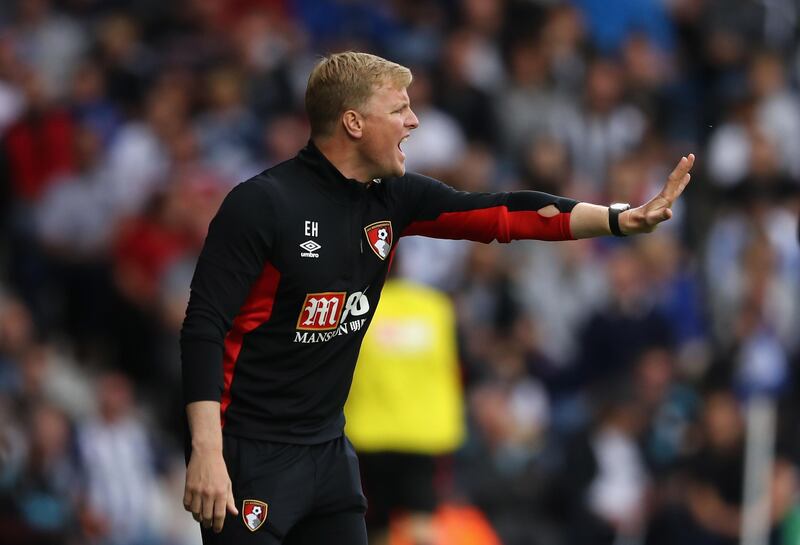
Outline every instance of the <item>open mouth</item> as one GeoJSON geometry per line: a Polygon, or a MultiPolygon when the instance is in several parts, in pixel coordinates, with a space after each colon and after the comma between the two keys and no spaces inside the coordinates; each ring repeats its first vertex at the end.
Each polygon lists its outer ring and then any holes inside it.
{"type": "Polygon", "coordinates": [[[411,136],[408,135],[404,137],[403,137],[397,146],[398,149],[404,157],[405,155],[401,147],[406,140],[411,136]]]}

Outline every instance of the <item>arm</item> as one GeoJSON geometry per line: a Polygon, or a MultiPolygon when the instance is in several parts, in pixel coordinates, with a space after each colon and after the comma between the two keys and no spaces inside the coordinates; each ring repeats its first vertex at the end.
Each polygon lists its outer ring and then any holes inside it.
{"type": "Polygon", "coordinates": [[[191,512],[196,520],[206,528],[213,526],[213,530],[218,533],[222,530],[226,511],[236,516],[238,512],[232,492],[232,487],[222,453],[222,435],[219,421],[220,403],[213,401],[198,401],[189,403],[186,408],[191,436],[191,444],[192,454],[188,465],[183,503],[186,510],[191,512]]]}
{"type": "Polygon", "coordinates": [[[723,536],[734,538],[738,538],[740,534],[741,520],[741,510],[736,506],[732,506],[725,503],[716,490],[712,487],[704,483],[691,483],[688,488],[687,495],[687,502],[689,510],[697,522],[708,531],[723,536]]]}
{"type": "Polygon", "coordinates": [[[473,193],[458,191],[436,180],[418,175],[409,175],[402,190],[407,201],[406,207],[410,214],[410,221],[403,231],[401,236],[418,235],[448,239],[462,239],[487,243],[495,240],[505,243],[518,239],[567,240],[573,238],[570,229],[570,213],[578,203],[574,200],[535,191],[521,191],[502,193],[473,193]],[[538,210],[553,210],[552,214],[538,213],[538,210]]]}
{"type": "Polygon", "coordinates": [[[223,388],[223,356],[224,340],[238,312],[268,259],[272,242],[270,206],[265,191],[251,182],[238,185],[226,198],[211,225],[192,280],[190,300],[181,332],[181,354],[183,390],[191,438],[191,454],[187,470],[184,506],[206,528],[213,527],[216,532],[221,531],[226,511],[237,514],[222,450],[221,399],[223,388]]]}
{"type": "MultiPolygon", "coordinates": [[[[519,191],[508,193],[474,193],[458,192],[439,182],[420,176],[410,178],[406,190],[411,202],[411,221],[401,235],[421,235],[439,238],[464,239],[485,242],[496,240],[503,242],[519,239],[564,240],[610,235],[608,208],[534,191],[519,191]]],[[[671,206],[689,182],[689,172],[694,162],[694,155],[682,158],[670,175],[662,191],[646,204],[622,213],[619,219],[623,234],[634,234],[650,232],[660,223],[672,217],[671,206]]]]}
{"type": "Polygon", "coordinates": [[[798,477],[796,469],[793,464],[784,458],[778,457],[775,461],[771,478],[770,496],[771,494],[770,503],[771,508],[770,517],[771,523],[775,525],[779,524],[785,517],[794,504],[795,500],[795,490],[797,489],[798,477]]]}

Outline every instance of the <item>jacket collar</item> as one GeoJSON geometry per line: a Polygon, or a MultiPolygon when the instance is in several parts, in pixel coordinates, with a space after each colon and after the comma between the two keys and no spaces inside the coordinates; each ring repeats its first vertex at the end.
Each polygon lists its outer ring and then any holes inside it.
{"type": "Polygon", "coordinates": [[[317,147],[312,140],[309,140],[306,146],[298,154],[298,159],[316,172],[324,185],[335,191],[346,191],[353,192],[365,190],[370,184],[361,182],[354,179],[345,177],[323,154],[317,147]]]}

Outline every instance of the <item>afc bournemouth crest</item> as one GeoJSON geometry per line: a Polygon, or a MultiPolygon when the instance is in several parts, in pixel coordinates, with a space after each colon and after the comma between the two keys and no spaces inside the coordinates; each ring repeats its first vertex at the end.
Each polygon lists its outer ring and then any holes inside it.
{"type": "Polygon", "coordinates": [[[254,532],[260,528],[266,520],[267,517],[268,505],[261,501],[248,499],[243,501],[242,514],[244,524],[249,530],[254,532]]]}
{"type": "Polygon", "coordinates": [[[379,221],[366,226],[364,230],[371,248],[380,259],[385,260],[388,256],[390,252],[393,240],[392,228],[391,221],[379,221]]]}

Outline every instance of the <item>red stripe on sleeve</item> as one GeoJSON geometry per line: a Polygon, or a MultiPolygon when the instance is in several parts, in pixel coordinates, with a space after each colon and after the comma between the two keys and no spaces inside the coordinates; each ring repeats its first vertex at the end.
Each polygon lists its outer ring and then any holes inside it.
{"type": "Polygon", "coordinates": [[[504,243],[519,239],[531,239],[552,241],[573,239],[570,227],[570,213],[560,213],[550,217],[545,217],[535,211],[509,211],[504,205],[476,210],[443,213],[434,220],[412,222],[403,232],[401,236],[421,235],[435,238],[456,239],[463,239],[487,243],[496,240],[504,243]]]}
{"type": "Polygon", "coordinates": [[[546,217],[535,211],[508,211],[511,240],[524,239],[533,239],[550,241],[573,240],[570,225],[570,212],[562,212],[550,217],[546,217]]]}
{"type": "Polygon", "coordinates": [[[221,424],[224,429],[225,414],[231,402],[231,387],[236,365],[242,346],[244,335],[252,331],[269,320],[272,312],[274,300],[280,278],[280,273],[271,263],[267,262],[261,274],[254,284],[245,302],[233,322],[232,326],[225,339],[224,346],[223,368],[224,372],[224,385],[221,400],[221,424]]]}

